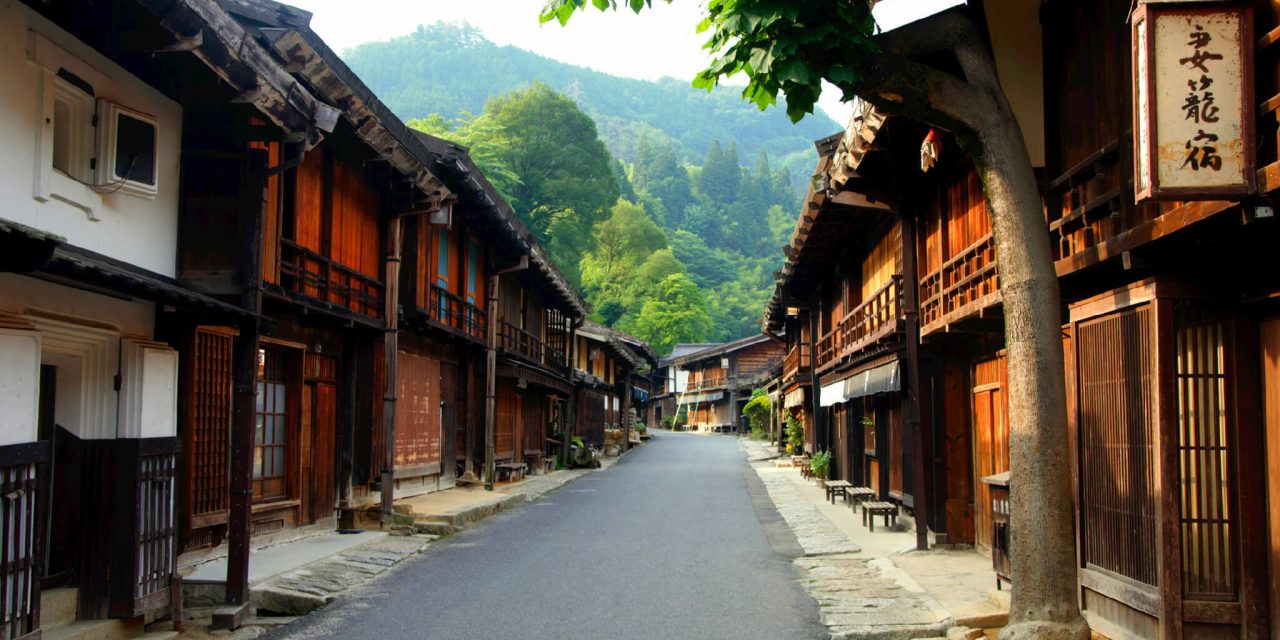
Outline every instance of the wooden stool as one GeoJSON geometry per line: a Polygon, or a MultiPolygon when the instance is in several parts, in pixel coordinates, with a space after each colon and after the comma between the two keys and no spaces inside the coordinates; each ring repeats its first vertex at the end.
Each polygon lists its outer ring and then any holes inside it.
{"type": "Polygon", "coordinates": [[[864,526],[869,525],[870,531],[874,532],[874,517],[883,515],[885,519],[885,527],[890,527],[895,524],[898,511],[897,505],[888,502],[870,501],[863,503],[863,522],[864,526]]]}
{"type": "Polygon", "coordinates": [[[850,487],[845,489],[845,498],[847,503],[851,505],[851,510],[856,510],[857,506],[862,502],[874,499],[876,494],[874,490],[868,487],[850,487]]]}
{"type": "Polygon", "coordinates": [[[852,487],[850,482],[843,480],[830,480],[826,482],[826,487],[827,499],[834,505],[836,496],[839,495],[843,496],[846,489],[852,487]]]}

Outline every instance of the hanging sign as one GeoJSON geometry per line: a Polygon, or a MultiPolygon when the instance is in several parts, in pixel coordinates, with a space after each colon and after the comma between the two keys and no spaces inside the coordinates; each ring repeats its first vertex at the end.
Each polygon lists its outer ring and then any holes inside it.
{"type": "Polygon", "coordinates": [[[1255,184],[1252,93],[1253,57],[1252,14],[1246,7],[1162,2],[1142,2],[1133,17],[1135,191],[1137,200],[1182,200],[1222,198],[1252,194],[1255,184]]]}

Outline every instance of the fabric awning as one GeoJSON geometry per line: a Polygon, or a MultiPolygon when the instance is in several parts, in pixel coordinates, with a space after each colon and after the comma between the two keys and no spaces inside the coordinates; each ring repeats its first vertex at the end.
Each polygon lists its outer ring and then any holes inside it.
{"type": "Polygon", "coordinates": [[[698,394],[690,396],[686,396],[683,400],[683,404],[697,404],[718,401],[724,397],[724,391],[716,391],[718,392],[713,392],[698,394]]]}
{"type": "Polygon", "coordinates": [[[844,395],[846,400],[880,393],[901,391],[901,379],[899,361],[895,361],[860,372],[844,380],[844,395]]]}
{"type": "Polygon", "coordinates": [[[804,403],[804,388],[801,387],[787,393],[784,399],[784,408],[790,408],[802,406],[804,403]]]}
{"type": "Polygon", "coordinates": [[[828,407],[844,402],[847,398],[845,394],[846,380],[842,380],[822,386],[820,390],[820,406],[824,408],[828,407]]]}

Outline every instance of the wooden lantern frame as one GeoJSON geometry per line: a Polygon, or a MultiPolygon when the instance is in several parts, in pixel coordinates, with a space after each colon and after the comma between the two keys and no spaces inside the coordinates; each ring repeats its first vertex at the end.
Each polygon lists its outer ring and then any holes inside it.
{"type": "Polygon", "coordinates": [[[1256,171],[1254,83],[1254,31],[1253,12],[1249,6],[1236,2],[1179,2],[1140,2],[1131,17],[1133,131],[1134,135],[1133,176],[1136,201],[1183,200],[1202,200],[1245,197],[1256,191],[1256,171]],[[1237,184],[1208,187],[1161,187],[1158,173],[1157,144],[1158,117],[1155,108],[1156,73],[1147,72],[1144,79],[1139,72],[1140,54],[1144,54],[1150,69],[1155,58],[1155,19],[1162,15],[1209,15],[1235,11],[1239,16],[1239,33],[1242,89],[1239,105],[1232,104],[1230,108],[1241,108],[1241,136],[1244,143],[1244,163],[1243,180],[1237,184]],[[1138,133],[1144,118],[1147,124],[1146,150],[1141,149],[1138,133]],[[1145,186],[1139,182],[1144,161],[1149,163],[1149,182],[1145,186]],[[1148,97],[1145,114],[1139,97],[1139,90],[1143,83],[1148,97]],[[1138,42],[1143,42],[1145,51],[1140,51],[1138,42]]]}

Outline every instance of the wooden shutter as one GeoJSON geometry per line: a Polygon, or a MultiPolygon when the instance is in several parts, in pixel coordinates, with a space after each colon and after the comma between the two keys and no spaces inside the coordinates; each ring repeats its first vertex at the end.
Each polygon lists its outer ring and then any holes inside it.
{"type": "Polygon", "coordinates": [[[190,359],[191,381],[187,399],[189,422],[186,450],[189,456],[190,481],[188,485],[192,529],[224,522],[229,504],[229,444],[232,415],[232,350],[234,335],[228,330],[213,328],[198,328],[195,333],[193,350],[190,359]]]}
{"type": "Polygon", "coordinates": [[[395,445],[395,469],[416,469],[410,475],[422,475],[440,472],[441,435],[440,412],[440,364],[438,360],[401,351],[398,358],[395,445]]]}
{"type": "Polygon", "coordinates": [[[1085,565],[1104,569],[1148,585],[1157,585],[1156,502],[1154,473],[1156,425],[1154,402],[1152,311],[1149,303],[1078,323],[1076,330],[1079,385],[1079,423],[1081,551],[1085,565]]]}

